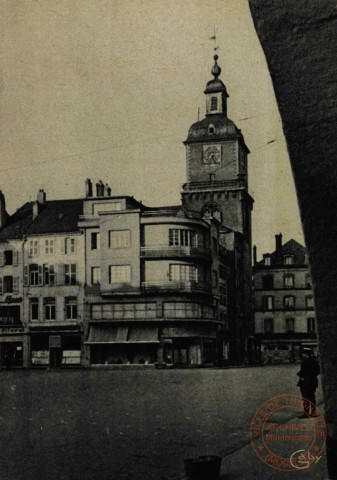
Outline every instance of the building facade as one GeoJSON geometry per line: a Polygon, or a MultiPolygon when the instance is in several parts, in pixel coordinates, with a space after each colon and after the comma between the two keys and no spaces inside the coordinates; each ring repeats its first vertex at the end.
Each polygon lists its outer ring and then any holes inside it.
{"type": "MultiPolygon", "coordinates": [[[[83,235],[78,226],[79,215],[82,211],[82,200],[47,201],[45,191],[39,190],[36,201],[25,204],[11,217],[7,216],[0,231],[0,356],[2,365],[15,366],[55,366],[81,364],[84,270],[83,235]]],[[[4,207],[4,199],[2,195],[2,202],[4,207]]]]}
{"type": "Polygon", "coordinates": [[[310,347],[317,350],[314,301],[310,275],[305,248],[293,239],[282,245],[282,234],[276,235],[276,249],[272,254],[265,253],[261,262],[256,262],[256,250],[254,250],[254,264],[253,268],[254,282],[255,312],[255,332],[257,351],[257,356],[261,362],[273,363],[298,361],[302,356],[303,347],[310,347]]]}
{"type": "Polygon", "coordinates": [[[227,90],[219,77],[221,72],[216,56],[212,70],[213,78],[206,86],[206,117],[190,127],[186,142],[187,183],[183,185],[181,205],[151,208],[128,196],[112,196],[110,186],[100,181],[93,186],[90,180],[86,181],[84,199],[47,201],[44,190],[39,191],[37,200],[26,204],[12,216],[6,215],[4,195],[1,196],[0,255],[0,313],[0,344],[3,365],[44,366],[136,364],[145,365],[210,366],[247,362],[253,356],[253,323],[251,285],[251,213],[253,201],[248,192],[247,148],[241,133],[227,115],[227,90]]]}

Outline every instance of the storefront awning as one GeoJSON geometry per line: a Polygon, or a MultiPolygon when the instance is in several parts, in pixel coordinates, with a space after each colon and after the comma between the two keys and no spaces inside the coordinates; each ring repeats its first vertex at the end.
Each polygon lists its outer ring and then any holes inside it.
{"type": "Polygon", "coordinates": [[[128,327],[124,326],[120,327],[102,326],[90,326],[88,340],[84,343],[89,344],[123,344],[146,343],[159,343],[158,334],[158,327],[148,326],[136,326],[128,327]]]}
{"type": "Polygon", "coordinates": [[[133,326],[129,328],[128,343],[159,343],[158,334],[158,327],[150,326],[133,326]]]}

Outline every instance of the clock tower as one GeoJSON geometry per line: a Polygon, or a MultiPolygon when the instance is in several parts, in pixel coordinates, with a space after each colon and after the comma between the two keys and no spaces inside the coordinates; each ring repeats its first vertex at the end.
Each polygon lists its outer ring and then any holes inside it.
{"type": "Polygon", "coordinates": [[[248,193],[247,158],[249,151],[240,130],[236,126],[227,116],[227,101],[228,95],[225,85],[219,78],[221,70],[217,62],[218,56],[214,55],[214,65],[211,71],[214,78],[207,83],[205,91],[206,101],[206,115],[204,119],[194,124],[190,128],[185,142],[186,150],[187,183],[183,185],[182,200],[184,205],[187,209],[196,210],[202,213],[212,214],[216,213],[222,224],[234,231],[239,232],[249,239],[251,226],[251,213],[253,200],[248,193]]]}
{"type": "Polygon", "coordinates": [[[211,267],[213,274],[217,273],[219,281],[213,284],[213,292],[216,296],[217,283],[220,290],[227,284],[228,292],[228,306],[221,305],[221,294],[218,293],[220,313],[224,309],[228,324],[220,328],[224,344],[228,341],[231,360],[239,363],[251,357],[254,349],[252,340],[253,330],[252,298],[251,231],[251,215],[253,200],[248,191],[248,181],[247,158],[249,151],[241,132],[227,116],[227,88],[220,79],[221,69],[217,62],[218,56],[214,55],[214,65],[211,71],[214,78],[207,83],[205,91],[206,101],[206,117],[190,127],[186,141],[186,159],[187,181],[183,186],[182,200],[185,210],[197,212],[209,223],[213,219],[219,230],[219,245],[225,248],[219,250],[217,260],[213,257],[211,267]],[[221,269],[221,262],[231,267],[229,277],[224,278],[221,269]]]}

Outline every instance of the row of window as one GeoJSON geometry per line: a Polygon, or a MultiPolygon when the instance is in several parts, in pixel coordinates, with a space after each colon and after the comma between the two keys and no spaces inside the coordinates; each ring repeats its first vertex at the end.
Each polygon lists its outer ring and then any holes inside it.
{"type": "MultiPolygon", "coordinates": [[[[50,321],[56,320],[56,299],[53,297],[45,297],[43,300],[43,318],[40,318],[40,298],[30,298],[30,320],[35,321],[43,320],[50,321]]],[[[77,319],[78,312],[77,305],[77,298],[67,297],[69,298],[65,298],[64,305],[64,318],[67,320],[72,320],[77,319]]]]}
{"type": "MultiPolygon", "coordinates": [[[[36,240],[30,240],[28,244],[29,252],[29,256],[36,256],[42,253],[48,255],[52,255],[59,252],[56,250],[59,239],[45,239],[44,241],[36,240]]],[[[61,253],[68,254],[75,253],[76,249],[76,239],[69,237],[64,239],[62,238],[60,239],[61,243],[61,253]]]]}
{"type": "Polygon", "coordinates": [[[72,285],[76,285],[77,281],[77,268],[76,264],[61,264],[57,265],[58,271],[57,273],[54,265],[43,264],[43,265],[34,264],[24,265],[24,285],[27,286],[32,285],[30,286],[53,285],[59,284],[72,285]]]}
{"type": "MultiPolygon", "coordinates": [[[[294,255],[290,254],[287,254],[283,256],[283,264],[288,265],[293,265],[294,263],[294,255]]],[[[264,258],[264,265],[269,266],[271,265],[271,257],[270,255],[266,255],[264,258]]]]}
{"type": "MultiPolygon", "coordinates": [[[[149,302],[145,303],[127,303],[105,304],[93,304],[91,307],[91,318],[95,320],[109,319],[146,318],[155,318],[157,315],[155,302],[149,302]]],[[[203,305],[193,302],[165,302],[163,305],[163,315],[167,318],[214,318],[214,307],[207,305],[203,305]]]]}
{"type": "Polygon", "coordinates": [[[156,302],[147,302],[145,303],[128,303],[106,304],[95,304],[91,305],[91,318],[95,320],[107,319],[140,318],[156,318],[156,302]]]}
{"type": "MultiPolygon", "coordinates": [[[[77,268],[76,264],[59,264],[57,267],[58,271],[56,273],[56,266],[47,264],[40,265],[36,264],[24,265],[24,286],[61,285],[77,285],[77,268]]],[[[195,265],[179,264],[171,264],[169,267],[169,277],[170,281],[198,281],[198,269],[195,265]]],[[[131,265],[111,265],[109,268],[109,284],[120,283],[131,283],[131,265]]],[[[8,276],[0,277],[0,294],[18,291],[19,287],[19,277],[8,276]]],[[[91,267],[91,283],[94,285],[100,283],[101,277],[100,267],[91,267]]],[[[224,283],[221,287],[222,304],[227,305],[227,288],[224,283]]],[[[218,279],[216,271],[213,271],[213,285],[217,285],[218,279]]]]}
{"type": "MultiPolygon", "coordinates": [[[[196,247],[198,244],[198,237],[197,232],[187,229],[169,229],[169,241],[168,246],[177,246],[196,247]]],[[[109,248],[129,248],[131,245],[131,230],[110,230],[109,233],[109,248]]],[[[100,232],[91,232],[91,250],[100,250],[100,232]]]]}
{"type": "MultiPolygon", "coordinates": [[[[267,274],[269,275],[264,275],[262,278],[262,288],[266,290],[270,290],[274,289],[274,278],[273,274],[267,274]]],[[[283,284],[284,288],[291,288],[295,287],[295,276],[292,274],[286,274],[283,278],[283,284]]],[[[311,286],[311,281],[310,274],[306,274],[305,277],[305,286],[308,288],[312,287],[311,286]]]]}
{"type": "Polygon", "coordinates": [[[164,317],[169,318],[214,318],[215,315],[213,306],[203,305],[198,303],[190,302],[165,302],[163,305],[163,311],[164,317]]]}
{"type": "MultiPolygon", "coordinates": [[[[285,319],[285,329],[286,333],[294,333],[295,331],[295,319],[293,318],[289,318],[285,319]]],[[[264,320],[264,333],[274,333],[274,320],[269,318],[264,320]]],[[[310,333],[315,333],[315,318],[307,318],[307,332],[310,333]]]]}
{"type": "MultiPolygon", "coordinates": [[[[266,296],[262,297],[262,307],[263,311],[270,311],[274,310],[274,297],[272,296],[266,296]]],[[[295,305],[296,300],[296,296],[284,296],[283,299],[283,306],[285,310],[290,310],[295,309],[296,303],[295,305]]],[[[312,296],[308,296],[305,298],[306,304],[306,309],[309,310],[313,310],[314,308],[314,299],[312,296]]]]}

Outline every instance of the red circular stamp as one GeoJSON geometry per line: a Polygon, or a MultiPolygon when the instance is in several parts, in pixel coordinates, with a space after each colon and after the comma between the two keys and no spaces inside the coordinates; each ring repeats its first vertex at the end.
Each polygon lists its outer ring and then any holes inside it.
{"type": "Polygon", "coordinates": [[[311,465],[317,463],[320,459],[325,445],[327,433],[326,424],[323,416],[318,407],[308,400],[304,399],[299,395],[286,394],[271,398],[265,402],[255,413],[251,422],[250,431],[251,444],[258,457],[267,465],[272,468],[284,471],[294,471],[307,468],[311,465]],[[304,414],[304,419],[298,419],[298,414],[304,414]],[[309,410],[316,413],[312,416],[308,415],[309,410]]]}

